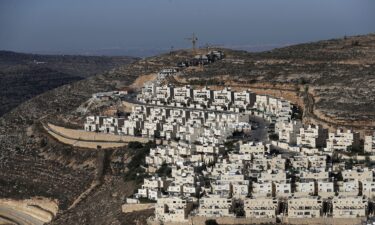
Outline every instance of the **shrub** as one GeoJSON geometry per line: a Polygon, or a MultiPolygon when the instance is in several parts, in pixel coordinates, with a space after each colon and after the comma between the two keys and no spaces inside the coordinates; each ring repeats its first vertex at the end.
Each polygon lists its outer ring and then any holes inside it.
{"type": "Polygon", "coordinates": [[[205,221],[205,225],[218,225],[217,221],[213,219],[210,219],[205,221]]]}

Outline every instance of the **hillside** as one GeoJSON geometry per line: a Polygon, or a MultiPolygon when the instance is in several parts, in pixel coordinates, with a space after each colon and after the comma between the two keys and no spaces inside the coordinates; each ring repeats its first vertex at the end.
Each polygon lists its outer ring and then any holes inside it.
{"type": "MultiPolygon", "coordinates": [[[[300,107],[311,106],[309,119],[334,126],[343,126],[359,129],[372,130],[375,125],[375,105],[373,101],[375,97],[375,44],[375,34],[351,37],[297,45],[260,53],[253,53],[228,51],[228,60],[207,67],[202,71],[191,71],[181,79],[187,83],[196,83],[197,78],[200,84],[224,82],[233,86],[267,89],[272,90],[285,90],[293,93],[304,102],[300,107]],[[241,59],[239,64],[235,59],[241,59]]],[[[291,99],[296,103],[299,101],[291,99]]],[[[291,94],[285,91],[286,95],[291,94]]]]}
{"type": "Polygon", "coordinates": [[[99,74],[117,67],[134,61],[137,58],[127,57],[108,57],[86,56],[41,55],[18,53],[6,51],[0,51],[0,116],[9,111],[24,101],[51,89],[83,79],[94,75],[99,74]]]}
{"type": "MultiPolygon", "coordinates": [[[[89,78],[55,88],[26,101],[0,118],[0,197],[23,198],[37,195],[59,199],[60,212],[54,224],[100,224],[100,220],[96,220],[105,212],[114,212],[108,221],[112,224],[121,224],[125,219],[120,215],[118,208],[124,196],[132,193],[135,186],[124,184],[124,173],[117,174],[110,170],[108,165],[120,156],[126,156],[127,163],[132,160],[127,147],[109,150],[104,154],[98,151],[74,148],[59,143],[44,133],[40,121],[60,122],[66,120],[72,121],[80,116],[74,113],[76,108],[89,99],[92,93],[112,90],[131,85],[139,76],[154,73],[166,66],[174,66],[179,61],[192,57],[191,51],[180,51],[172,53],[137,61],[89,78]],[[100,184],[75,208],[67,210],[79,196],[89,188],[91,183],[100,180],[100,184]]],[[[203,68],[190,68],[184,71],[184,75],[171,81],[182,84],[187,83],[198,85],[229,85],[239,88],[250,88],[260,93],[269,93],[288,98],[305,109],[305,121],[312,120],[330,126],[348,125],[368,131],[374,128],[375,112],[374,103],[375,91],[375,34],[292,46],[261,53],[251,53],[225,49],[226,59],[203,68]]]]}

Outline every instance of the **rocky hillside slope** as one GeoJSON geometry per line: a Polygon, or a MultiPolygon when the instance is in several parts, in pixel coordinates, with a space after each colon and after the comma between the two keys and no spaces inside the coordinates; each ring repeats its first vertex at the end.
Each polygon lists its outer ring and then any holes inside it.
{"type": "Polygon", "coordinates": [[[302,98],[306,98],[304,103],[310,107],[314,117],[314,121],[326,123],[335,126],[343,126],[359,129],[366,127],[366,131],[371,131],[375,126],[375,48],[375,34],[350,37],[297,45],[260,53],[252,53],[227,50],[227,60],[209,66],[200,71],[190,71],[181,79],[187,83],[206,85],[204,84],[230,84],[234,86],[268,89],[290,89],[302,98]]]}
{"type": "Polygon", "coordinates": [[[134,61],[137,58],[127,57],[108,57],[86,56],[41,55],[17,53],[6,51],[0,51],[0,116],[9,111],[26,100],[51,89],[83,79],[87,77],[99,74],[134,61]]]}
{"type": "MultiPolygon", "coordinates": [[[[0,198],[23,198],[32,197],[36,195],[58,199],[60,208],[58,216],[52,223],[65,224],[82,219],[78,224],[101,224],[102,220],[96,223],[94,215],[102,216],[104,212],[113,212],[110,224],[132,224],[120,216],[118,207],[122,202],[124,195],[128,195],[134,191],[134,185],[124,186],[124,174],[113,172],[109,167],[121,156],[127,159],[127,163],[131,162],[127,148],[108,150],[104,155],[99,151],[75,148],[61,144],[47,135],[41,127],[41,121],[55,122],[72,119],[78,107],[90,98],[93,92],[108,91],[131,85],[139,76],[152,74],[167,66],[174,66],[177,62],[192,57],[192,52],[180,51],[138,61],[86,79],[64,85],[36,96],[24,102],[14,109],[0,118],[0,198]],[[71,209],[72,204],[82,197],[81,193],[89,193],[86,198],[71,209]],[[96,188],[90,188],[94,183],[96,188]]],[[[210,84],[221,85],[229,84],[240,87],[254,87],[265,92],[269,91],[295,99],[301,105],[309,103],[305,108],[318,118],[327,117],[337,124],[341,119],[354,124],[360,121],[368,121],[368,127],[375,118],[374,102],[375,60],[375,35],[367,35],[294,46],[263,53],[254,53],[226,50],[227,58],[203,68],[188,68],[178,81],[200,85],[210,84]]]]}

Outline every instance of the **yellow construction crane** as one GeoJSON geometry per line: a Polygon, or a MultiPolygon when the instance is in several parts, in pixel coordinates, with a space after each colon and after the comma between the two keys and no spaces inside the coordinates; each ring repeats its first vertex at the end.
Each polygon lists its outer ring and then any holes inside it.
{"type": "Polygon", "coordinates": [[[197,44],[198,39],[195,34],[194,32],[192,35],[192,37],[186,38],[184,39],[191,41],[192,45],[192,48],[195,52],[196,46],[196,42],[197,44]]]}

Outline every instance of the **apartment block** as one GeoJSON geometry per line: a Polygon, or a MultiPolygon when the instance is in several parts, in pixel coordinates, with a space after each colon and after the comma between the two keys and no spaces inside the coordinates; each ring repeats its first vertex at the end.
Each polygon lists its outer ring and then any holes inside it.
{"type": "Polygon", "coordinates": [[[297,145],[312,148],[316,148],[325,147],[326,143],[326,139],[328,138],[328,130],[324,129],[320,126],[316,125],[309,125],[305,128],[300,128],[299,134],[297,134],[297,145]]]}
{"type": "Polygon", "coordinates": [[[287,122],[280,122],[276,123],[275,127],[275,131],[277,131],[279,136],[279,141],[287,143],[291,145],[296,145],[297,143],[297,135],[299,132],[302,125],[300,121],[293,120],[295,121],[287,122]]]}
{"type": "Polygon", "coordinates": [[[288,199],[288,217],[291,218],[316,218],[321,216],[323,205],[323,201],[318,197],[292,197],[288,199]]]}
{"type": "Polygon", "coordinates": [[[178,222],[185,221],[188,219],[188,215],[191,211],[193,207],[193,202],[187,198],[169,196],[167,197],[158,198],[157,202],[155,206],[155,218],[160,221],[167,222],[178,222]]]}
{"type": "Polygon", "coordinates": [[[334,133],[329,133],[325,150],[325,151],[329,151],[329,152],[337,150],[347,151],[349,147],[359,147],[360,142],[360,138],[359,133],[348,130],[344,133],[343,129],[339,129],[334,133]]]}
{"type": "Polygon", "coordinates": [[[368,201],[364,197],[358,196],[349,197],[339,196],[335,196],[332,200],[332,204],[333,208],[332,213],[334,218],[351,218],[362,217],[366,216],[368,201]]]}
{"type": "Polygon", "coordinates": [[[277,214],[278,204],[278,200],[275,198],[248,198],[244,200],[244,206],[245,216],[248,218],[275,218],[277,214]]]}
{"type": "Polygon", "coordinates": [[[300,197],[304,197],[311,196],[315,194],[315,182],[310,180],[311,181],[300,181],[295,183],[296,188],[294,194],[296,196],[300,197]]]}
{"type": "Polygon", "coordinates": [[[371,153],[375,153],[375,131],[374,134],[369,136],[365,136],[364,141],[364,151],[367,152],[371,153]]]}
{"type": "Polygon", "coordinates": [[[232,199],[219,196],[220,195],[206,195],[199,200],[199,207],[198,212],[199,210],[199,215],[209,217],[213,217],[234,216],[231,212],[230,214],[230,209],[232,205],[232,199]]]}
{"type": "Polygon", "coordinates": [[[324,181],[318,180],[317,183],[318,195],[322,197],[323,198],[327,198],[335,196],[334,182],[330,181],[324,181]]]}

